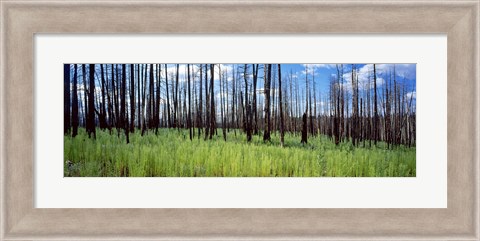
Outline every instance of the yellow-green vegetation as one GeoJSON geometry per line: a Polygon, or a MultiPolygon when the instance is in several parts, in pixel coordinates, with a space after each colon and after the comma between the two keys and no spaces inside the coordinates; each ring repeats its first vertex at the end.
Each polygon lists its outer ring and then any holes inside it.
{"type": "Polygon", "coordinates": [[[280,147],[279,136],[273,135],[272,142],[264,143],[261,136],[254,136],[251,143],[247,143],[245,135],[237,130],[236,134],[232,129],[227,135],[227,141],[223,141],[222,131],[218,129],[218,136],[214,136],[214,140],[205,140],[196,136],[191,142],[187,131],[172,129],[159,129],[157,135],[152,131],[147,133],[142,137],[139,130],[130,135],[130,143],[126,144],[125,137],[114,130],[110,132],[97,129],[97,140],[90,139],[83,128],[76,137],[64,136],[64,176],[99,177],[118,177],[122,176],[141,177],[409,177],[416,176],[416,149],[403,146],[386,149],[385,143],[379,143],[375,146],[369,147],[368,141],[365,146],[361,143],[359,147],[354,147],[351,142],[344,142],[336,146],[330,138],[323,136],[309,137],[307,146],[300,144],[300,137],[286,134],[285,139],[285,147],[280,147]]]}

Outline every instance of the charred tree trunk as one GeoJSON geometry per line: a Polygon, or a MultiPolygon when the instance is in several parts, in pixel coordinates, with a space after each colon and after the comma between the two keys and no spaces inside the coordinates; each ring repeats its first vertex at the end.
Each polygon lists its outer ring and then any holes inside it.
{"type": "Polygon", "coordinates": [[[283,109],[282,92],[282,88],[281,69],[281,64],[278,64],[278,72],[279,90],[279,97],[278,104],[279,102],[280,120],[280,139],[281,145],[283,148],[284,144],[284,128],[283,109]]]}
{"type": "Polygon", "coordinates": [[[214,64],[210,64],[210,75],[211,73],[210,80],[210,104],[210,128],[209,139],[211,139],[213,138],[213,134],[216,128],[216,117],[215,113],[214,90],[214,64]]]}
{"type": "Polygon", "coordinates": [[[168,126],[169,128],[172,127],[171,115],[170,104],[169,88],[168,83],[168,71],[167,64],[165,64],[165,73],[166,89],[167,107],[167,112],[168,126]]]}
{"type": "Polygon", "coordinates": [[[161,86],[161,65],[159,64],[156,65],[157,69],[156,73],[157,77],[156,86],[155,110],[154,109],[155,115],[155,125],[156,131],[155,129],[155,134],[158,134],[158,129],[160,126],[160,108],[161,86]]]}
{"type": "Polygon", "coordinates": [[[94,80],[95,76],[94,77],[95,71],[95,65],[90,63],[89,68],[89,83],[88,104],[88,110],[87,127],[87,131],[90,138],[93,133],[93,138],[96,139],[95,121],[94,102],[95,82],[94,80]]]}
{"type": "Polygon", "coordinates": [[[340,116],[340,71],[337,64],[337,81],[335,87],[334,85],[335,92],[336,102],[334,122],[335,136],[335,144],[338,145],[340,141],[340,120],[339,122],[340,116]]]}
{"type": "Polygon", "coordinates": [[[244,79],[245,95],[244,104],[246,109],[244,117],[244,129],[247,136],[247,142],[249,142],[252,140],[251,123],[251,115],[250,117],[251,111],[251,106],[249,102],[248,93],[248,86],[247,71],[248,66],[246,63],[244,66],[244,75],[243,73],[244,79]]]}
{"type": "Polygon", "coordinates": [[[135,115],[135,96],[134,71],[134,65],[132,64],[130,64],[130,110],[131,108],[130,113],[131,118],[130,119],[130,130],[133,134],[134,131],[135,115]]]}
{"type": "Polygon", "coordinates": [[[137,119],[137,124],[140,129],[141,125],[141,79],[140,81],[141,72],[140,74],[141,65],[138,64],[137,67],[137,101],[138,109],[137,114],[138,112],[137,119]]]}
{"type": "Polygon", "coordinates": [[[307,120],[307,115],[305,112],[302,117],[302,128],[301,143],[303,144],[307,144],[308,140],[307,135],[308,130],[306,129],[308,129],[307,125],[308,127],[307,120]]]}
{"type": "Polygon", "coordinates": [[[155,97],[154,90],[154,69],[153,64],[150,64],[149,77],[149,93],[147,113],[148,113],[147,118],[148,116],[148,125],[149,129],[151,129],[155,127],[154,120],[154,101],[155,97]]]}
{"type": "Polygon", "coordinates": [[[226,79],[224,72],[223,73],[219,64],[219,73],[220,79],[219,77],[220,84],[219,82],[220,92],[220,101],[221,115],[222,129],[222,133],[224,141],[227,141],[227,137],[225,123],[225,112],[224,103],[225,105],[224,99],[225,85],[223,84],[223,80],[226,79]]]}
{"type": "Polygon", "coordinates": [[[191,65],[187,64],[187,75],[188,93],[188,110],[187,125],[189,129],[189,135],[191,142],[192,140],[192,131],[191,114],[191,94],[190,77],[190,66],[191,65]]]}
{"type": "Polygon", "coordinates": [[[203,91],[202,86],[203,88],[203,81],[202,83],[203,75],[203,67],[204,66],[200,65],[200,69],[199,88],[199,104],[197,116],[198,132],[198,138],[200,138],[201,133],[203,125],[203,96],[202,98],[203,91]]]}
{"type": "Polygon", "coordinates": [[[127,109],[126,108],[126,81],[127,83],[126,76],[126,64],[122,64],[122,70],[121,89],[121,125],[125,132],[126,138],[126,142],[128,145],[129,141],[129,130],[128,117],[126,114],[127,109]]]}
{"type": "MultiPolygon", "coordinates": [[[[307,140],[308,136],[308,119],[311,114],[309,111],[309,89],[308,72],[308,68],[306,64],[305,66],[305,87],[306,85],[305,92],[305,114],[307,118],[305,125],[307,125],[307,132],[303,133],[303,127],[302,130],[302,144],[303,142],[303,135],[307,136],[305,137],[307,140]]],[[[311,120],[310,121],[311,123],[311,120]]]]}
{"type": "Polygon", "coordinates": [[[64,64],[64,134],[68,134],[70,131],[71,122],[70,119],[70,69],[70,64],[64,64]]]}
{"type": "Polygon", "coordinates": [[[205,129],[205,140],[208,139],[210,132],[209,134],[210,126],[210,120],[211,116],[210,111],[210,100],[209,96],[208,79],[208,65],[206,64],[204,65],[205,69],[205,94],[206,102],[205,100],[206,105],[205,108],[206,112],[205,129]]]}
{"type": "Polygon", "coordinates": [[[106,93],[105,88],[105,78],[103,64],[100,64],[101,70],[101,99],[102,99],[100,115],[99,117],[100,121],[100,128],[103,129],[108,128],[107,119],[106,109],[105,104],[105,97],[106,93]]]}
{"type": "Polygon", "coordinates": [[[373,130],[373,137],[375,146],[377,144],[378,136],[378,116],[377,97],[377,85],[376,70],[376,66],[377,65],[373,64],[374,74],[374,111],[373,130]]]}
{"type": "Polygon", "coordinates": [[[84,106],[83,115],[83,123],[86,128],[87,132],[88,132],[87,122],[88,114],[88,94],[87,89],[88,91],[87,85],[86,74],[87,76],[86,69],[86,65],[84,64],[82,64],[82,76],[84,88],[83,95],[83,108],[84,106]]]}
{"type": "Polygon", "coordinates": [[[175,83],[174,102],[174,128],[179,127],[179,116],[178,118],[179,113],[178,109],[179,105],[178,106],[179,84],[179,64],[176,64],[176,74],[175,83]]]}
{"type": "Polygon", "coordinates": [[[257,136],[259,132],[258,127],[258,123],[257,104],[257,98],[256,93],[257,89],[258,72],[259,66],[258,64],[254,64],[252,65],[253,69],[253,87],[252,85],[253,91],[253,102],[252,106],[253,110],[254,126],[253,127],[255,136],[256,134],[257,136]]]}
{"type": "Polygon", "coordinates": [[[74,72],[72,96],[72,137],[74,137],[78,134],[79,116],[78,111],[79,113],[78,102],[77,83],[77,64],[75,64],[74,67],[74,72]]]}
{"type": "Polygon", "coordinates": [[[264,84],[265,98],[265,123],[263,139],[265,141],[271,141],[270,132],[270,94],[271,74],[272,66],[273,65],[269,64],[267,66],[267,77],[264,84]]]}

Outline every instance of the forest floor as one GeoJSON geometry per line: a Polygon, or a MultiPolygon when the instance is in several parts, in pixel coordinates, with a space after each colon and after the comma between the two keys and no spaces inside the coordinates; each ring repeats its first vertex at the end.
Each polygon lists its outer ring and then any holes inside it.
{"type": "Polygon", "coordinates": [[[90,139],[82,127],[76,137],[64,136],[64,176],[97,177],[119,177],[123,176],[142,177],[412,177],[416,176],[416,151],[414,147],[398,146],[392,149],[386,149],[385,143],[380,142],[375,146],[369,147],[369,141],[357,147],[353,146],[351,142],[343,142],[336,146],[331,139],[325,136],[309,137],[307,145],[300,144],[300,137],[285,133],[285,147],[280,147],[279,134],[272,134],[272,142],[264,142],[262,136],[254,135],[251,143],[246,143],[246,137],[240,130],[231,130],[227,135],[227,142],[223,139],[222,130],[218,128],[218,136],[214,135],[213,140],[204,140],[204,132],[199,140],[198,135],[190,142],[188,130],[164,129],[159,129],[157,136],[153,130],[142,136],[138,130],[134,133],[130,133],[130,143],[126,144],[123,132],[119,138],[115,129],[111,133],[97,129],[97,140],[90,139]]]}

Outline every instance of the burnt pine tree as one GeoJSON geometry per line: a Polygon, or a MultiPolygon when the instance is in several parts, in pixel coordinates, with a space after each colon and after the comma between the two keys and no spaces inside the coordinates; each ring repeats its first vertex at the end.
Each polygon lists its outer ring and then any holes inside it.
{"type": "MultiPolygon", "coordinates": [[[[236,80],[235,67],[233,67],[232,70],[232,94],[231,111],[231,122],[233,127],[236,128],[235,124],[236,106],[236,80]]],[[[236,129],[234,129],[234,132],[236,136],[236,129]]]]}
{"type": "Polygon", "coordinates": [[[106,112],[105,99],[105,92],[106,94],[105,87],[106,89],[105,82],[104,71],[103,64],[100,64],[101,70],[101,96],[102,100],[99,119],[100,119],[100,128],[103,129],[107,128],[106,112]]]}
{"type": "Polygon", "coordinates": [[[131,132],[134,132],[135,114],[135,87],[134,72],[134,65],[132,64],[130,64],[130,110],[130,127],[129,127],[131,132]]]}
{"type": "Polygon", "coordinates": [[[191,111],[191,105],[192,105],[191,101],[191,97],[190,74],[190,66],[191,65],[187,64],[187,71],[188,97],[188,109],[187,126],[189,130],[189,135],[191,142],[192,140],[192,128],[191,111]]]}
{"type": "Polygon", "coordinates": [[[179,129],[179,116],[178,118],[179,113],[178,109],[179,105],[178,103],[179,97],[178,98],[179,92],[179,64],[176,64],[176,74],[175,83],[174,102],[174,127],[178,127],[179,129]]]}
{"type": "Polygon", "coordinates": [[[121,89],[121,116],[121,125],[125,132],[126,138],[126,142],[128,145],[129,141],[129,130],[128,115],[126,115],[127,110],[126,105],[126,81],[127,83],[126,74],[126,64],[122,64],[122,70],[121,89]]]}
{"type": "Polygon", "coordinates": [[[280,139],[281,145],[283,148],[284,144],[284,128],[283,109],[282,92],[282,88],[281,69],[281,64],[278,64],[278,72],[279,90],[279,97],[278,104],[279,102],[280,120],[280,139]]]}
{"type": "Polygon", "coordinates": [[[253,101],[252,107],[253,111],[254,125],[253,130],[254,128],[254,134],[257,135],[259,131],[258,130],[258,123],[257,104],[257,95],[256,97],[258,74],[259,64],[254,64],[252,65],[253,69],[253,87],[252,85],[253,91],[252,89],[253,95],[252,99],[253,97],[252,103],[253,101]]]}
{"type": "Polygon", "coordinates": [[[200,70],[199,85],[199,98],[198,102],[199,102],[198,106],[197,117],[198,138],[200,138],[202,128],[203,124],[203,115],[202,117],[203,111],[203,100],[202,96],[203,92],[202,86],[203,87],[202,83],[203,75],[203,67],[200,63],[199,70],[200,70]]]}
{"type": "Polygon", "coordinates": [[[158,130],[160,123],[160,105],[161,87],[161,66],[159,63],[157,66],[157,74],[156,91],[156,95],[155,114],[155,122],[156,132],[154,133],[158,134],[158,130]]]}
{"type": "Polygon", "coordinates": [[[166,89],[167,107],[167,119],[168,127],[170,128],[172,126],[171,119],[170,102],[168,79],[168,71],[167,64],[165,64],[165,75],[166,89]]]}
{"type": "Polygon", "coordinates": [[[74,64],[74,72],[72,96],[72,137],[74,137],[78,134],[79,116],[78,102],[77,85],[77,64],[74,64]]]}
{"type": "Polygon", "coordinates": [[[84,122],[87,132],[88,132],[87,122],[88,114],[88,96],[87,89],[86,70],[86,65],[84,64],[82,64],[82,76],[84,88],[83,100],[83,108],[84,106],[83,117],[84,122]]]}
{"type": "Polygon", "coordinates": [[[143,79],[142,84],[142,100],[141,107],[142,105],[141,123],[142,128],[141,135],[143,136],[147,128],[146,121],[145,112],[145,104],[146,94],[146,90],[147,82],[146,84],[147,78],[147,70],[148,66],[146,63],[142,76],[143,79]]]}
{"type": "Polygon", "coordinates": [[[307,137],[308,126],[307,128],[307,113],[305,112],[302,117],[302,128],[301,143],[303,144],[307,144],[308,140],[307,137]]]}
{"type": "Polygon", "coordinates": [[[302,134],[301,143],[307,144],[305,143],[309,142],[307,141],[308,137],[308,121],[309,111],[308,113],[309,107],[309,97],[308,92],[309,94],[308,75],[308,67],[309,66],[305,65],[305,87],[306,85],[305,94],[305,110],[304,114],[302,118],[302,134]]]}
{"type": "Polygon", "coordinates": [[[95,109],[94,103],[95,97],[94,98],[95,86],[95,65],[90,63],[89,68],[89,82],[88,103],[88,110],[87,127],[87,131],[90,138],[93,133],[93,138],[95,139],[96,137],[95,122],[95,113],[94,109],[95,109]]]}
{"type": "Polygon", "coordinates": [[[269,64],[267,66],[267,77],[264,82],[265,104],[265,123],[263,139],[265,141],[271,141],[270,132],[270,92],[271,76],[271,72],[272,66],[273,65],[269,64]]]}
{"type": "Polygon", "coordinates": [[[153,111],[154,109],[154,85],[153,64],[150,64],[149,79],[149,94],[147,111],[148,127],[150,129],[155,126],[154,125],[153,111]]]}
{"type": "Polygon", "coordinates": [[[206,116],[205,125],[205,141],[209,136],[210,118],[210,101],[209,97],[208,78],[208,65],[206,64],[204,65],[205,69],[205,97],[206,99],[205,104],[206,102],[205,111],[206,109],[205,118],[206,116]]]}
{"type": "Polygon", "coordinates": [[[213,138],[213,134],[215,130],[216,117],[215,113],[214,90],[214,64],[210,64],[210,102],[211,100],[210,107],[210,126],[209,139],[211,139],[213,138]]]}
{"type": "Polygon", "coordinates": [[[250,142],[252,139],[251,120],[252,119],[250,115],[251,113],[251,107],[248,96],[248,80],[247,76],[248,66],[246,63],[244,66],[244,72],[243,77],[244,75],[245,89],[245,104],[246,112],[244,118],[244,126],[247,137],[247,142],[250,142]]]}
{"type": "Polygon", "coordinates": [[[70,129],[71,122],[70,121],[70,64],[64,64],[64,134],[65,134],[69,133],[70,129]]]}
{"type": "Polygon", "coordinates": [[[138,107],[137,105],[138,112],[137,110],[137,124],[139,128],[141,125],[141,105],[140,107],[141,99],[141,82],[140,78],[141,74],[140,72],[141,66],[139,65],[137,65],[137,101],[138,101],[137,103],[138,107]]]}
{"type": "Polygon", "coordinates": [[[226,73],[221,71],[221,65],[219,65],[219,70],[220,76],[219,80],[220,88],[220,101],[221,115],[222,129],[222,133],[224,141],[227,141],[227,137],[225,125],[226,124],[225,117],[226,114],[224,113],[226,112],[224,107],[225,101],[224,103],[225,96],[225,92],[224,94],[225,87],[223,83],[223,80],[226,79],[226,73]]]}
{"type": "Polygon", "coordinates": [[[377,144],[378,136],[378,116],[377,97],[377,83],[376,70],[376,66],[377,65],[373,64],[374,74],[374,110],[373,131],[374,135],[373,137],[375,146],[377,144]]]}

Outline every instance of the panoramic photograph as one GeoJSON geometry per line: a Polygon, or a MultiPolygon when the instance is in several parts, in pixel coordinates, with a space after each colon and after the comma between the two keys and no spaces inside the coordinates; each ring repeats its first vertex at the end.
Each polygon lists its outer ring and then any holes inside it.
{"type": "Polygon", "coordinates": [[[64,177],[416,177],[416,64],[392,63],[285,64],[157,63],[130,64],[118,63],[108,64],[73,63],[64,65],[64,146],[63,151],[64,177]]]}

